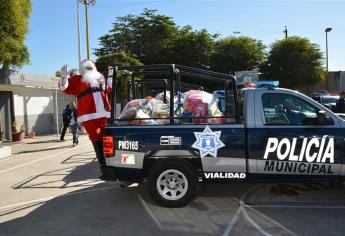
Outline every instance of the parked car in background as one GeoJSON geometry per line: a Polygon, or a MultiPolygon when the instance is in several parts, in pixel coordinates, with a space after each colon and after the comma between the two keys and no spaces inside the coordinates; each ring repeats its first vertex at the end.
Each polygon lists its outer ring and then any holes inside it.
{"type": "Polygon", "coordinates": [[[326,96],[330,95],[328,91],[324,90],[316,90],[318,91],[314,91],[311,96],[314,100],[318,101],[318,98],[321,96],[326,96]]]}
{"type": "Polygon", "coordinates": [[[339,98],[339,96],[337,95],[329,95],[325,96],[320,96],[320,101],[318,102],[327,108],[333,111],[334,113],[335,111],[336,103],[339,98]]]}

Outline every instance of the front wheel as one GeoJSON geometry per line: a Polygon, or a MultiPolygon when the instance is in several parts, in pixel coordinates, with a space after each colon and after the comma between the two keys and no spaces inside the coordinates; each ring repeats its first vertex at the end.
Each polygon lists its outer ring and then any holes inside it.
{"type": "Polygon", "coordinates": [[[148,180],[148,190],[150,194],[154,201],[163,206],[168,207],[180,207],[184,206],[188,204],[192,201],[195,196],[197,189],[197,175],[195,169],[189,162],[182,160],[170,159],[172,160],[165,160],[161,161],[154,165],[150,172],[148,180]]]}

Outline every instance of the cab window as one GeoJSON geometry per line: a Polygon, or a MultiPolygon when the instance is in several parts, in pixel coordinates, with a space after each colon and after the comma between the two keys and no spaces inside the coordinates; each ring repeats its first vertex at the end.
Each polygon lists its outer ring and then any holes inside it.
{"type": "Polygon", "coordinates": [[[262,95],[262,100],[264,115],[264,121],[265,125],[318,125],[318,113],[320,111],[309,103],[298,97],[292,95],[280,93],[267,93],[262,95]]]}

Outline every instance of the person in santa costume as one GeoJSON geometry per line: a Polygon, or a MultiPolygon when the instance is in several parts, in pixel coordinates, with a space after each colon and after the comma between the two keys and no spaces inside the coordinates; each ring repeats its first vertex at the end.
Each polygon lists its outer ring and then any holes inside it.
{"type": "Polygon", "coordinates": [[[81,75],[74,75],[68,78],[68,72],[67,65],[64,65],[61,69],[61,78],[59,81],[59,88],[66,94],[72,95],[77,97],[77,121],[82,124],[85,128],[93,145],[102,173],[100,177],[101,179],[106,180],[111,179],[111,170],[106,165],[103,153],[103,140],[102,142],[104,128],[110,115],[110,104],[105,93],[105,92],[110,93],[112,85],[112,80],[111,78],[107,80],[107,87],[105,84],[105,80],[102,74],[98,72],[95,63],[90,60],[83,60],[81,63],[81,75]],[[106,87],[108,91],[105,91],[106,87]]]}

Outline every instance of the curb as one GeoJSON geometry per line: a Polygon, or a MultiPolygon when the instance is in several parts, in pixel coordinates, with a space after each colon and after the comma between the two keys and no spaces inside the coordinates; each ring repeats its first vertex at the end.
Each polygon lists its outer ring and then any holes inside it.
{"type": "Polygon", "coordinates": [[[0,145],[0,159],[7,158],[5,157],[10,157],[12,155],[12,151],[10,146],[3,146],[1,147],[0,145]]]}

